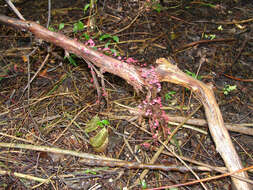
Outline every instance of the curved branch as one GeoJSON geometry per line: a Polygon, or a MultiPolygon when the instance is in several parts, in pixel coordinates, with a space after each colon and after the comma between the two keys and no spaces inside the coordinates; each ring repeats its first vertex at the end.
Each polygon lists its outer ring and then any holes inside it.
{"type": "MultiPolygon", "coordinates": [[[[225,128],[224,123],[222,116],[211,87],[187,75],[180,70],[178,68],[176,65],[171,64],[169,60],[161,58],[155,62],[159,65],[156,69],[157,73],[159,73],[160,81],[170,82],[189,88],[196,94],[203,104],[205,109],[207,119],[210,132],[216,145],[216,149],[221,155],[229,171],[234,171],[243,168],[242,164],[238,155],[233,145],[227,129],[225,128]]],[[[249,189],[251,188],[245,183],[237,179],[233,178],[232,179],[235,184],[238,190],[249,189]]],[[[242,177],[248,177],[247,172],[238,174],[242,177]]]]}

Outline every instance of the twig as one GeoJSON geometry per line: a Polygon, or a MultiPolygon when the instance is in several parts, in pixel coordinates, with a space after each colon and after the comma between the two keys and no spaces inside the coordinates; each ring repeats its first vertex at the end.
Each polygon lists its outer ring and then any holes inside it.
{"type": "MultiPolygon", "coordinates": [[[[80,162],[86,165],[97,166],[117,167],[122,167],[130,169],[136,168],[139,169],[145,169],[145,168],[157,170],[169,171],[188,172],[189,168],[187,168],[183,166],[173,165],[165,166],[167,165],[149,164],[134,162],[128,162],[123,160],[105,157],[97,155],[87,153],[83,153],[75,151],[57,148],[44,146],[39,146],[26,144],[4,143],[0,143],[0,147],[25,149],[43,152],[48,152],[56,154],[62,154],[74,156],[81,158],[80,162]]],[[[196,166],[198,167],[191,167],[190,169],[194,170],[197,171],[210,171],[212,170],[206,167],[200,167],[196,166]]]]}
{"type": "Polygon", "coordinates": [[[23,94],[25,92],[29,85],[29,84],[33,83],[32,82],[41,70],[46,63],[49,57],[49,55],[48,53],[46,57],[36,72],[33,76],[28,82],[28,83],[24,89],[23,90],[23,94]]]}
{"type": "Polygon", "coordinates": [[[224,21],[217,21],[219,22],[215,21],[217,22],[211,21],[195,21],[195,23],[207,23],[218,24],[227,25],[240,24],[244,24],[249,22],[253,22],[253,18],[248,19],[239,21],[237,21],[233,20],[235,21],[226,21],[228,22],[224,21]]]}
{"type": "Polygon", "coordinates": [[[51,16],[51,0],[48,0],[48,16],[47,23],[46,27],[48,28],[50,24],[51,16]]]}
{"type": "Polygon", "coordinates": [[[129,24],[121,29],[117,31],[110,35],[114,35],[119,33],[129,28],[137,19],[143,12],[145,10],[141,9],[143,10],[138,11],[138,13],[135,17],[130,23],[131,24],[129,24]]]}
{"type": "Polygon", "coordinates": [[[210,43],[219,42],[224,42],[235,41],[235,39],[233,38],[223,39],[224,38],[220,39],[206,40],[201,40],[189,43],[190,44],[187,44],[180,48],[174,51],[177,52],[186,48],[192,47],[200,44],[210,43]]]}
{"type": "MultiPolygon", "coordinates": [[[[231,176],[233,174],[243,172],[248,170],[253,169],[253,166],[252,166],[245,168],[231,172],[228,173],[215,176],[202,179],[193,181],[192,182],[188,182],[183,184],[178,184],[169,186],[165,186],[157,188],[152,188],[152,189],[153,190],[170,189],[168,188],[179,187],[183,186],[192,185],[198,183],[212,180],[217,179],[228,176],[231,176]]],[[[151,190],[151,189],[147,189],[147,190],[151,190]]],[[[241,190],[243,190],[242,188],[241,190]]]]}
{"type": "Polygon", "coordinates": [[[101,98],[101,91],[99,83],[96,75],[97,74],[98,75],[99,75],[97,70],[92,63],[88,60],[84,58],[84,59],[87,63],[90,68],[93,81],[94,84],[96,88],[98,96],[98,99],[100,102],[101,98]],[[96,71],[96,74],[95,73],[96,71]]]}
{"type": "Polygon", "coordinates": [[[11,1],[12,0],[5,0],[6,2],[9,6],[14,12],[21,20],[25,20],[25,19],[22,15],[17,9],[11,1]]]}
{"type": "MultiPolygon", "coordinates": [[[[250,127],[253,126],[253,123],[246,123],[238,124],[226,123],[224,124],[227,129],[231,131],[249,135],[253,136],[253,128],[250,127]]],[[[143,117],[147,117],[146,116],[144,111],[137,108],[134,108],[120,104],[121,103],[113,102],[116,104],[120,106],[124,107],[133,115],[142,115],[143,117]]],[[[205,119],[201,119],[191,118],[185,122],[187,124],[205,127],[206,126],[208,125],[207,121],[205,119]]],[[[181,123],[184,119],[185,121],[185,117],[179,116],[175,116],[170,114],[166,114],[166,115],[169,119],[169,124],[178,125],[178,123],[181,123]]],[[[128,117],[130,118],[133,116],[126,116],[122,118],[115,118],[118,119],[124,119],[128,120],[128,117]]],[[[204,134],[205,134],[204,131],[199,131],[199,130],[195,128],[192,130],[195,130],[204,134]]],[[[183,127],[187,128],[191,128],[184,125],[183,126],[183,127]]],[[[165,109],[165,107],[160,108],[163,109],[165,109]]],[[[107,114],[105,113],[99,113],[102,114],[107,114]]]]}
{"type": "MultiPolygon", "coordinates": [[[[125,136],[123,138],[124,142],[129,150],[130,152],[134,157],[138,163],[142,163],[141,162],[134,152],[131,147],[128,141],[125,136]]],[[[132,138],[130,137],[134,134],[132,132],[132,134],[127,138],[132,138]]]]}
{"type": "Polygon", "coordinates": [[[253,82],[253,79],[243,79],[232,76],[231,76],[227,74],[225,74],[223,73],[224,76],[230,78],[230,79],[244,82],[253,82]]]}
{"type": "Polygon", "coordinates": [[[45,179],[36,177],[26,174],[16,172],[8,171],[7,171],[0,169],[0,174],[2,175],[6,175],[13,176],[26,179],[36,181],[42,183],[49,183],[50,181],[49,179],[45,179]]]}

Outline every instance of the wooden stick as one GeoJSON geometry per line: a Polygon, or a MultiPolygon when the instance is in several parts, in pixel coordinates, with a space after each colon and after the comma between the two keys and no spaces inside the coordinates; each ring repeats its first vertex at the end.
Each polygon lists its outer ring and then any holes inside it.
{"type": "MultiPolygon", "coordinates": [[[[189,76],[180,70],[177,66],[172,64],[168,59],[161,58],[156,61],[157,64],[160,64],[156,68],[157,73],[159,73],[161,81],[165,81],[174,83],[191,89],[200,99],[204,106],[209,128],[211,134],[216,145],[216,149],[221,155],[224,161],[226,166],[230,172],[238,170],[243,168],[242,164],[238,155],[233,145],[227,129],[225,128],[224,123],[222,116],[211,87],[198,80],[194,79],[195,78],[189,76]]],[[[249,185],[237,179],[233,178],[232,179],[238,190],[250,189],[249,185]]],[[[242,177],[248,177],[247,172],[238,174],[242,177]]]]}

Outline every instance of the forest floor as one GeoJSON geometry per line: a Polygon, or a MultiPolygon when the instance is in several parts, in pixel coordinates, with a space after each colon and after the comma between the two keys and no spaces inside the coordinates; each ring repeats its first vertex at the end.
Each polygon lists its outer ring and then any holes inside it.
{"type": "MultiPolygon", "coordinates": [[[[34,38],[30,33],[14,29],[0,23],[0,143],[15,143],[19,145],[34,145],[34,149],[28,146],[14,149],[0,147],[0,189],[131,189],[152,188],[185,183],[197,180],[196,176],[190,172],[150,170],[142,181],[138,181],[143,169],[100,166],[88,166],[79,155],[75,156],[70,152],[63,154],[55,149],[44,151],[42,146],[93,154],[134,162],[148,163],[162,144],[157,139],[164,140],[177,126],[178,122],[171,122],[152,130],[151,120],[130,111],[142,105],[146,97],[145,93],[136,93],[132,87],[122,79],[109,73],[104,73],[105,87],[101,101],[98,101],[98,95],[90,69],[85,61],[72,54],[67,58],[63,49],[34,38]],[[28,79],[35,75],[34,79],[28,86],[28,79]],[[11,175],[4,175],[4,171],[11,171],[11,175]]],[[[62,33],[70,37],[98,48],[105,49],[107,54],[123,59],[137,65],[152,67],[157,59],[163,57],[171,57],[182,71],[212,86],[225,123],[235,126],[241,126],[253,129],[253,1],[232,0],[218,1],[154,1],[134,0],[126,1],[112,0],[95,2],[93,9],[87,0],[54,0],[51,5],[50,30],[62,33]]],[[[160,154],[155,163],[160,165],[185,166],[169,150],[179,155],[189,167],[209,165],[211,168],[224,167],[224,163],[216,149],[207,126],[185,124],[173,137],[166,149],[160,154]]],[[[173,84],[163,83],[159,95],[162,105],[162,110],[174,117],[180,116],[185,118],[195,111],[202,104],[189,90],[173,84]]],[[[26,20],[35,21],[46,27],[48,20],[48,1],[21,0],[14,4],[26,20]]],[[[253,166],[253,134],[229,131],[231,138],[244,166],[253,166]]],[[[180,186],[174,189],[207,189],[228,190],[232,188],[230,176],[214,180],[209,180],[202,185],[198,183],[180,186]]],[[[194,171],[200,179],[221,174],[216,170],[208,168],[203,171],[194,171]]],[[[0,13],[12,17],[17,17],[4,1],[0,1],[0,13]]],[[[204,108],[200,108],[192,117],[205,120],[204,108]]],[[[250,180],[253,180],[253,171],[248,171],[250,180]]],[[[97,81],[101,84],[99,76],[97,81]]]]}

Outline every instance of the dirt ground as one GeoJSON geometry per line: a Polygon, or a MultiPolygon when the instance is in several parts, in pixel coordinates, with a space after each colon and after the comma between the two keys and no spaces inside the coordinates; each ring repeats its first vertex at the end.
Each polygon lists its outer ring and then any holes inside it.
{"type": "MultiPolygon", "coordinates": [[[[15,29],[0,23],[0,143],[15,143],[21,146],[16,148],[8,148],[0,146],[0,189],[138,189],[153,188],[190,182],[196,180],[196,175],[201,179],[221,174],[214,168],[224,167],[224,163],[216,149],[207,126],[185,125],[175,134],[167,147],[179,155],[189,167],[206,166],[204,171],[195,170],[196,174],[180,171],[177,167],[185,165],[166,149],[160,154],[155,163],[164,166],[175,166],[175,171],[150,170],[142,181],[138,180],[144,169],[133,169],[128,162],[125,167],[110,167],[110,164],[87,164],[80,153],[87,153],[134,162],[149,163],[161,145],[157,138],[164,140],[177,126],[179,122],[172,121],[154,130],[151,126],[151,120],[130,111],[143,105],[146,93],[136,93],[132,86],[120,78],[109,73],[103,75],[105,85],[102,91],[102,98],[98,102],[98,93],[89,67],[85,61],[72,54],[68,57],[64,50],[52,44],[41,41],[28,32],[15,29]],[[47,150],[42,147],[61,148],[47,150]],[[29,85],[28,80],[36,76],[29,85]]],[[[99,49],[105,49],[107,54],[129,61],[133,64],[149,67],[154,66],[156,58],[171,57],[181,70],[198,79],[213,86],[214,92],[225,122],[235,127],[240,126],[253,130],[253,1],[234,0],[216,1],[182,1],[107,0],[94,2],[94,8],[89,1],[79,0],[54,0],[51,5],[50,30],[56,31],[99,49]]],[[[168,115],[187,117],[202,104],[190,90],[173,84],[161,83],[161,90],[158,95],[161,99],[162,109],[168,115]]],[[[36,21],[44,27],[48,21],[48,0],[21,0],[14,3],[26,20],[36,21]]],[[[248,134],[230,131],[231,138],[244,166],[248,167],[253,165],[253,133],[248,134]]],[[[228,190],[233,188],[229,176],[217,179],[205,181],[203,186],[199,183],[181,186],[173,189],[207,189],[228,190]]],[[[16,18],[14,12],[1,0],[0,5],[0,14],[16,18]]],[[[192,117],[205,120],[205,110],[201,107],[192,117]]],[[[253,181],[253,170],[248,170],[249,178],[253,181]]],[[[103,80],[98,76],[98,84],[103,87],[103,80]]]]}

